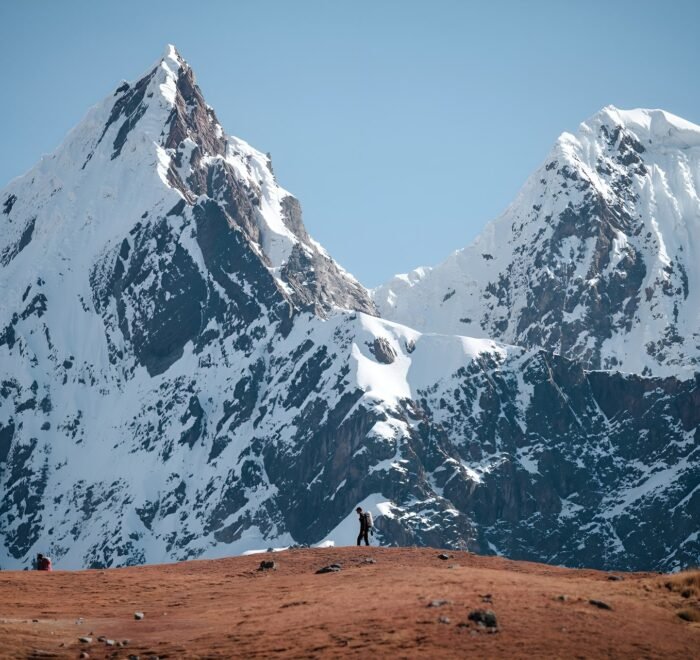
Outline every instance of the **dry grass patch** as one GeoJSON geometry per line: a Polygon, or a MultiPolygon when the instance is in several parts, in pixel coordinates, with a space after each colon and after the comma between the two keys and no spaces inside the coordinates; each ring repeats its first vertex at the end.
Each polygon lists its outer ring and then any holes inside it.
{"type": "Polygon", "coordinates": [[[691,622],[700,622],[700,611],[696,609],[688,608],[677,611],[677,616],[686,621],[691,622]]]}
{"type": "Polygon", "coordinates": [[[681,609],[676,610],[677,616],[683,620],[693,623],[700,623],[700,570],[694,569],[671,576],[664,577],[659,586],[663,586],[670,591],[679,595],[684,601],[681,609]]]}
{"type": "Polygon", "coordinates": [[[679,593],[684,598],[696,598],[700,597],[700,570],[695,569],[679,573],[675,575],[665,578],[663,583],[665,587],[671,591],[679,593]]]}

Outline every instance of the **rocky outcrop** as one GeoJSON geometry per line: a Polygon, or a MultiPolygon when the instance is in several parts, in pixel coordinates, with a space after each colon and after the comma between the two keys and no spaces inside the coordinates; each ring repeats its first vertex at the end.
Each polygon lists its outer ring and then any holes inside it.
{"type": "Polygon", "coordinates": [[[379,337],[374,340],[374,341],[370,346],[370,350],[377,360],[379,362],[383,364],[392,364],[396,358],[396,353],[389,342],[385,338],[379,337]]]}

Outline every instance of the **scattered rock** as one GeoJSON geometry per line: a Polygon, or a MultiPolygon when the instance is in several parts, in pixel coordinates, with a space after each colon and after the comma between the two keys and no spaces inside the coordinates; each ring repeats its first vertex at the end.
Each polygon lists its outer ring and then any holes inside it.
{"type": "Polygon", "coordinates": [[[450,555],[443,553],[441,553],[437,555],[438,558],[442,560],[448,560],[452,557],[450,555]]]}
{"type": "Polygon", "coordinates": [[[109,639],[105,639],[104,643],[105,643],[106,646],[115,646],[115,640],[109,639]]]}
{"type": "Polygon", "coordinates": [[[362,560],[363,565],[364,564],[376,564],[376,560],[372,558],[366,558],[362,560]]]}
{"type": "Polygon", "coordinates": [[[439,623],[445,624],[449,624],[450,622],[450,618],[446,616],[440,616],[438,620],[439,623]]]}
{"type": "Polygon", "coordinates": [[[557,595],[556,600],[562,601],[564,602],[569,600],[569,596],[562,594],[558,596],[557,595]]]}
{"type": "Polygon", "coordinates": [[[34,623],[38,623],[40,621],[37,619],[32,619],[33,624],[34,623]]]}
{"type": "Polygon", "coordinates": [[[453,603],[452,602],[452,601],[444,599],[436,599],[438,600],[433,600],[429,603],[428,603],[427,607],[441,607],[445,605],[453,603]]]}
{"type": "Polygon", "coordinates": [[[589,599],[589,603],[600,609],[610,610],[614,609],[611,606],[603,601],[598,600],[594,599],[589,599]]]}
{"type": "Polygon", "coordinates": [[[476,609],[469,613],[468,619],[480,625],[490,628],[494,628],[498,625],[495,613],[491,610],[476,609]]]}
{"type": "Polygon", "coordinates": [[[276,567],[276,562],[271,560],[263,560],[260,564],[258,571],[272,570],[276,570],[277,566],[276,567]]]}
{"type": "Polygon", "coordinates": [[[490,593],[489,594],[485,594],[481,596],[482,600],[483,601],[481,602],[493,604],[492,596],[490,593]]]}
{"type": "Polygon", "coordinates": [[[690,589],[686,589],[681,592],[681,596],[684,598],[689,598],[693,595],[693,591],[690,589]]]}
{"type": "Polygon", "coordinates": [[[83,659],[87,659],[91,657],[90,656],[86,651],[82,651],[79,656],[79,658],[83,659]]]}
{"type": "Polygon", "coordinates": [[[87,644],[91,644],[93,640],[91,639],[93,638],[85,636],[83,637],[79,637],[79,641],[82,643],[87,644]]]}
{"type": "Polygon", "coordinates": [[[134,619],[137,620],[142,620],[144,617],[144,613],[139,611],[138,611],[134,613],[134,619]]]}
{"type": "Polygon", "coordinates": [[[130,641],[129,639],[125,639],[120,642],[120,645],[123,647],[125,647],[129,645],[130,641]]]}
{"type": "Polygon", "coordinates": [[[138,655],[132,654],[128,656],[128,660],[140,660],[140,656],[138,655]]]}
{"type": "Polygon", "coordinates": [[[321,568],[316,571],[316,574],[323,574],[327,573],[338,572],[341,570],[341,566],[337,564],[332,564],[321,568]]]}
{"type": "Polygon", "coordinates": [[[607,578],[610,581],[622,581],[624,578],[622,576],[616,575],[608,575],[607,578]]]}

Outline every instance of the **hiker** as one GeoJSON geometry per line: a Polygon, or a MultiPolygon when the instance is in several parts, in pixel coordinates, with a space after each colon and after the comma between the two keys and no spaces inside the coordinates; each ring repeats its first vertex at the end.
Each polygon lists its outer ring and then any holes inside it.
{"type": "Polygon", "coordinates": [[[52,563],[50,558],[45,556],[41,553],[38,552],[36,560],[36,570],[45,571],[52,571],[52,563]]]}
{"type": "Polygon", "coordinates": [[[373,526],[373,522],[371,512],[363,512],[362,508],[358,506],[356,510],[359,516],[360,530],[357,540],[357,546],[361,546],[361,540],[364,539],[366,545],[370,546],[368,535],[373,526]]]}

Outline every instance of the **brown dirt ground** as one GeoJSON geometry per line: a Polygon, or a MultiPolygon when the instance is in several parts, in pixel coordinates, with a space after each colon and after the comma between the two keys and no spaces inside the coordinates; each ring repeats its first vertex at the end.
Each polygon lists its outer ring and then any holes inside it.
{"type": "Polygon", "coordinates": [[[424,658],[700,658],[700,624],[679,618],[679,611],[700,612],[697,590],[684,596],[660,574],[624,574],[621,581],[609,580],[610,574],[591,570],[575,570],[453,551],[448,561],[438,559],[439,549],[341,548],[292,550],[279,553],[165,565],[72,572],[0,572],[0,658],[78,658],[82,650],[92,658],[127,658],[132,654],[140,657],[179,658],[359,657],[424,658]],[[492,633],[468,621],[467,614],[475,608],[490,608],[498,615],[498,632],[492,633]],[[317,575],[315,570],[334,561],[343,565],[342,572],[317,575]],[[103,635],[116,641],[129,640],[128,646],[116,648],[97,641],[103,635]],[[256,570],[262,560],[274,559],[279,568],[263,572],[256,570]],[[589,603],[590,598],[606,602],[614,609],[603,610],[589,603]],[[436,598],[452,601],[440,607],[427,606],[436,598]],[[77,640],[84,634],[94,637],[89,646],[77,640]],[[144,620],[134,620],[134,611],[144,611],[144,620]],[[484,594],[491,594],[492,604],[482,602],[484,594]],[[375,564],[361,563],[368,556],[376,560],[375,564]]]}

